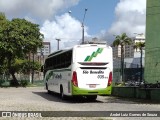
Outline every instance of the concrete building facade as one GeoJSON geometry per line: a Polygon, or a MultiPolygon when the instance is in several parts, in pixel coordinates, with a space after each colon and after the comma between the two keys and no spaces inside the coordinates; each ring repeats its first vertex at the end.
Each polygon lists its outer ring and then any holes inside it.
{"type": "MultiPolygon", "coordinates": [[[[133,39],[132,37],[132,41],[133,41],[131,45],[125,45],[124,50],[124,57],[127,58],[139,58],[140,56],[140,49],[134,49],[134,45],[138,42],[140,42],[144,43],[145,41],[145,36],[142,32],[141,34],[137,34],[133,39]]],[[[120,58],[121,56],[121,46],[119,45],[120,46],[113,47],[113,58],[120,58]]],[[[145,55],[145,49],[143,49],[143,58],[145,55]]]]}
{"type": "MultiPolygon", "coordinates": [[[[141,34],[137,34],[135,38],[133,39],[134,43],[135,44],[139,42],[144,43],[145,41],[145,36],[142,32],[141,34]]],[[[141,56],[140,49],[134,49],[134,58],[139,58],[141,56]]],[[[143,52],[142,57],[145,57],[145,48],[144,49],[143,47],[142,54],[143,52]]]]}
{"type": "MultiPolygon", "coordinates": [[[[124,57],[127,58],[132,58],[134,55],[134,50],[133,45],[125,45],[124,48],[124,57]]],[[[121,58],[121,46],[119,45],[120,46],[113,47],[113,58],[117,59],[115,58],[121,58]]]]}
{"type": "Polygon", "coordinates": [[[43,46],[45,47],[42,48],[37,50],[37,54],[35,56],[35,60],[39,61],[41,64],[44,64],[44,62],[47,57],[51,52],[51,47],[50,42],[43,42],[43,46]]]}
{"type": "Polygon", "coordinates": [[[145,82],[150,83],[155,83],[160,82],[160,0],[147,0],[147,5],[146,22],[146,37],[145,54],[145,70],[144,72],[145,82]]]}

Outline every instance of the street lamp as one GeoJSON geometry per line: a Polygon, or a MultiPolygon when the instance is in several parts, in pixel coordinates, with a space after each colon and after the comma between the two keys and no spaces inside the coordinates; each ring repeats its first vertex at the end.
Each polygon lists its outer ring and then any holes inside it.
{"type": "Polygon", "coordinates": [[[82,27],[81,25],[82,29],[82,44],[84,44],[84,24],[85,16],[87,11],[87,7],[85,10],[84,16],[82,22],[82,27]]]}
{"type": "Polygon", "coordinates": [[[57,50],[59,50],[59,41],[61,41],[61,39],[57,39],[56,37],[57,43],[57,50]]]}
{"type": "MultiPolygon", "coordinates": [[[[83,17],[81,25],[82,29],[82,44],[84,44],[84,22],[87,10],[89,9],[85,8],[84,17],[83,17]]],[[[68,11],[69,14],[71,14],[71,11],[68,11]]]]}

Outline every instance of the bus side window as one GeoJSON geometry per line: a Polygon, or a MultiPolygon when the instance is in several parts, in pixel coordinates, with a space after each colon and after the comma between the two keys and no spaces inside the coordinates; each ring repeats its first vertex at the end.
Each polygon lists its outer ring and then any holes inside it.
{"type": "Polygon", "coordinates": [[[67,58],[66,56],[66,66],[67,68],[70,64],[71,65],[72,52],[71,50],[70,52],[66,54],[67,58]]]}
{"type": "Polygon", "coordinates": [[[54,65],[54,61],[53,63],[54,58],[55,57],[51,58],[51,62],[50,60],[51,65],[51,69],[53,69],[54,65]]]}
{"type": "Polygon", "coordinates": [[[56,58],[54,56],[52,60],[53,64],[53,69],[55,69],[56,62],[56,58]]]}
{"type": "Polygon", "coordinates": [[[61,56],[61,68],[65,68],[65,61],[66,57],[65,54],[67,53],[63,53],[61,56]]]}
{"type": "Polygon", "coordinates": [[[56,67],[56,69],[59,69],[60,67],[60,61],[61,63],[60,55],[59,55],[55,58],[57,58],[56,67]]]}

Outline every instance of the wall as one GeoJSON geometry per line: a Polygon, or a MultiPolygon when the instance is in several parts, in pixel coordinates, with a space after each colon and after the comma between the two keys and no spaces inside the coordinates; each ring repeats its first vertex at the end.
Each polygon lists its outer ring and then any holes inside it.
{"type": "Polygon", "coordinates": [[[158,80],[160,83],[160,0],[147,0],[147,6],[146,23],[146,35],[145,58],[145,70],[144,74],[145,80],[147,83],[156,83],[158,80]]]}

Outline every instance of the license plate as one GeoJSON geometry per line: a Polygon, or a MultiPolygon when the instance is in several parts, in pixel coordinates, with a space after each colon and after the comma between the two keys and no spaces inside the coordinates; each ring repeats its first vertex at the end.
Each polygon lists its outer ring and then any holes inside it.
{"type": "Polygon", "coordinates": [[[94,84],[90,84],[89,87],[91,88],[95,88],[97,86],[94,84]]]}

